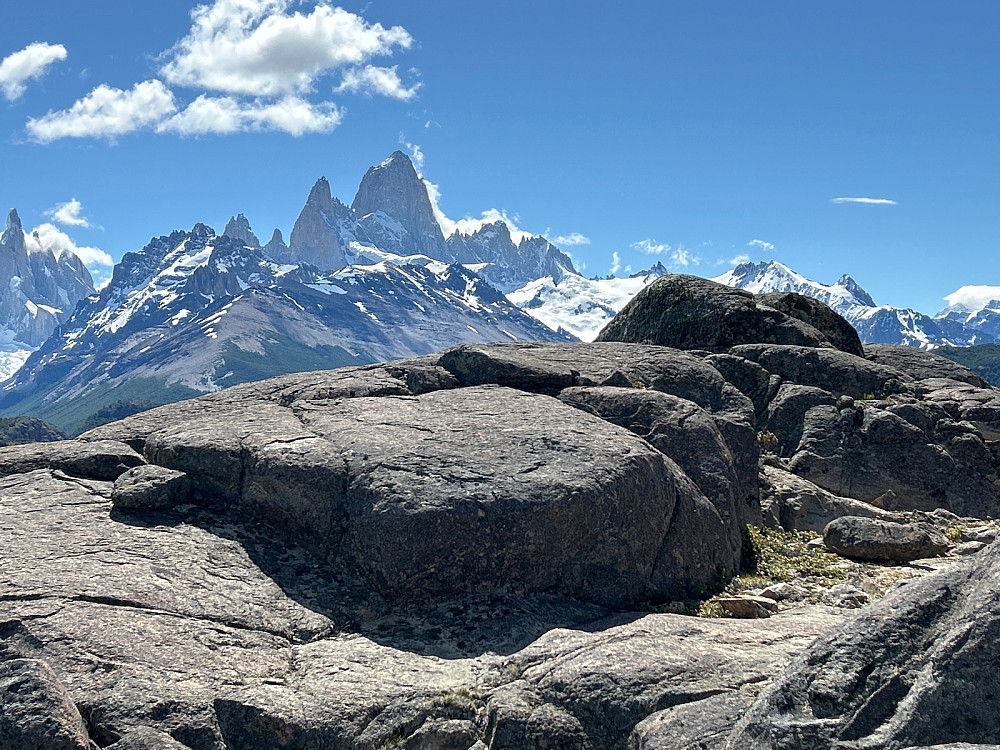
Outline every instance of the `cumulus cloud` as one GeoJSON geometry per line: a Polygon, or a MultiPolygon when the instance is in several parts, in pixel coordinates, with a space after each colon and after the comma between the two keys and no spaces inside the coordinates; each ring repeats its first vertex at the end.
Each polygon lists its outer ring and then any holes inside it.
{"type": "Polygon", "coordinates": [[[68,110],[52,111],[41,117],[28,119],[27,128],[32,138],[41,143],[47,143],[57,139],[69,137],[79,138],[90,137],[112,139],[154,125],[178,110],[173,94],[160,80],[149,80],[137,84],[127,91],[101,84],[85,97],[77,101],[68,110]]]}
{"type": "Polygon", "coordinates": [[[583,234],[576,232],[574,232],[567,235],[560,235],[550,238],[550,241],[554,244],[561,246],[577,246],[590,244],[591,240],[583,234]]]}
{"type": "Polygon", "coordinates": [[[665,256],[667,264],[673,268],[682,268],[694,265],[699,265],[701,261],[700,257],[692,254],[689,250],[681,246],[674,247],[665,243],[659,243],[652,239],[644,239],[631,244],[631,248],[647,255],[665,256]]]}
{"type": "Polygon", "coordinates": [[[26,235],[28,246],[40,249],[49,249],[58,257],[66,253],[75,254],[88,267],[110,267],[114,265],[111,256],[106,252],[96,247],[82,246],[77,245],[67,234],[51,223],[43,223],[26,235]]]}
{"type": "Polygon", "coordinates": [[[621,259],[619,253],[616,251],[612,253],[612,263],[609,272],[612,275],[616,274],[621,268],[621,259]]]}
{"type": "Polygon", "coordinates": [[[834,204],[859,204],[882,205],[898,205],[898,202],[894,200],[883,198],[857,197],[841,197],[832,199],[830,202],[834,204]]]}
{"type": "Polygon", "coordinates": [[[20,98],[26,90],[26,83],[30,80],[41,78],[52,64],[66,59],[68,54],[64,45],[36,42],[19,51],[12,54],[0,61],[0,89],[9,101],[14,101],[20,98]]]}
{"type": "Polygon", "coordinates": [[[313,104],[301,98],[290,96],[274,102],[262,102],[242,103],[231,97],[210,97],[202,94],[182,111],[156,125],[156,132],[193,136],[206,134],[225,135],[242,132],[279,131],[295,136],[301,136],[308,133],[330,133],[342,122],[343,111],[332,103],[313,104]]]}
{"type": "Polygon", "coordinates": [[[317,78],[336,70],[363,64],[372,57],[391,54],[395,48],[407,49],[414,43],[409,33],[399,25],[387,29],[378,23],[369,24],[361,16],[320,3],[308,13],[290,12],[291,0],[217,0],[210,5],[201,5],[192,10],[192,29],[168,54],[161,73],[170,84],[255,96],[280,95],[312,91],[317,78]]]}
{"type": "Polygon", "coordinates": [[[369,95],[381,95],[405,101],[413,99],[422,84],[418,82],[409,87],[405,86],[397,73],[397,66],[387,67],[380,67],[368,65],[361,68],[355,67],[344,70],[341,84],[334,89],[335,93],[361,93],[369,95]]]}
{"type": "Polygon", "coordinates": [[[758,239],[754,239],[747,243],[747,246],[751,247],[755,247],[765,252],[772,252],[775,250],[775,246],[771,243],[758,239]]]}
{"type": "Polygon", "coordinates": [[[71,226],[77,226],[85,228],[89,228],[91,225],[88,219],[82,216],[83,207],[81,202],[75,198],[67,202],[58,204],[52,209],[45,212],[45,215],[53,219],[56,223],[71,226]]]}

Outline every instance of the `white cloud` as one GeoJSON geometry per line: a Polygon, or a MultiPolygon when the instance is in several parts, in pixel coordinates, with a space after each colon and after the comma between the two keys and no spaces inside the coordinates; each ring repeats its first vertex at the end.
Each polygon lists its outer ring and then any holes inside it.
{"type": "Polygon", "coordinates": [[[399,142],[410,152],[410,156],[418,175],[422,173],[425,161],[425,157],[420,146],[410,142],[406,139],[405,135],[401,133],[399,137],[399,142]]]}
{"type": "Polygon", "coordinates": [[[408,49],[414,41],[404,28],[397,26],[388,29],[377,23],[369,24],[361,16],[320,3],[310,13],[290,12],[291,0],[217,0],[210,5],[201,5],[192,10],[192,29],[167,55],[168,61],[162,68],[163,77],[171,84],[256,96],[269,96],[312,91],[317,78],[339,69],[361,65],[374,56],[391,54],[395,48],[408,49]]]}
{"type": "Polygon", "coordinates": [[[52,223],[43,223],[26,235],[29,247],[33,246],[40,249],[49,249],[58,257],[65,253],[73,253],[87,266],[109,267],[114,265],[111,256],[100,248],[85,246],[79,246],[66,234],[52,223]]]}
{"type": "Polygon", "coordinates": [[[88,219],[82,216],[83,207],[81,202],[75,198],[67,202],[58,204],[52,209],[46,212],[45,215],[51,218],[57,223],[72,226],[77,226],[89,229],[91,225],[88,219]]]}
{"type": "Polygon", "coordinates": [[[279,131],[298,136],[310,133],[330,133],[342,122],[343,112],[334,103],[313,104],[298,97],[286,97],[274,103],[255,102],[246,104],[229,97],[209,97],[202,94],[182,111],[155,126],[157,132],[192,136],[208,134],[225,135],[242,132],[279,131]]]}
{"type": "Polygon", "coordinates": [[[361,93],[369,95],[381,95],[405,101],[413,99],[422,84],[418,82],[408,88],[404,85],[397,72],[397,66],[387,67],[380,67],[369,65],[362,68],[355,67],[349,68],[344,71],[341,84],[334,89],[334,93],[361,93]]]}
{"type": "Polygon", "coordinates": [[[698,265],[702,262],[700,257],[692,254],[689,250],[681,246],[673,247],[665,243],[659,243],[651,239],[645,239],[631,244],[632,248],[647,255],[660,255],[666,257],[668,266],[672,268],[685,267],[692,265],[698,265]]]}
{"type": "Polygon", "coordinates": [[[50,112],[39,118],[30,118],[27,123],[28,132],[36,141],[47,143],[60,138],[71,137],[91,137],[112,139],[156,124],[178,110],[173,95],[159,80],[150,80],[135,85],[131,90],[122,90],[101,84],[85,97],[76,102],[67,110],[50,112]]]}
{"type": "Polygon", "coordinates": [[[971,285],[962,287],[944,298],[950,307],[958,307],[968,312],[977,312],[986,308],[994,301],[1000,300],[1000,286],[976,285],[971,285]]]}
{"type": "Polygon", "coordinates": [[[619,253],[616,251],[612,253],[612,263],[610,268],[609,273],[613,275],[617,273],[621,268],[621,259],[619,253]]]}
{"type": "Polygon", "coordinates": [[[12,54],[0,61],[0,88],[8,100],[15,101],[25,93],[27,81],[41,78],[49,66],[56,62],[65,60],[68,54],[64,45],[36,42],[19,51],[12,54]]]}
{"type": "Polygon", "coordinates": [[[577,232],[573,232],[568,235],[560,235],[549,239],[553,244],[561,246],[572,246],[589,245],[591,241],[589,238],[582,234],[577,232]]]}
{"type": "Polygon", "coordinates": [[[842,197],[831,199],[830,202],[836,204],[861,204],[884,205],[898,205],[898,202],[894,200],[883,198],[857,197],[842,197]]]}
{"type": "Polygon", "coordinates": [[[717,265],[727,264],[734,266],[744,263],[750,262],[751,259],[749,255],[745,254],[740,254],[731,258],[727,261],[720,261],[717,265]]]}
{"type": "Polygon", "coordinates": [[[765,252],[772,252],[775,250],[775,246],[771,243],[759,239],[755,239],[746,244],[750,247],[755,247],[765,252]]]}

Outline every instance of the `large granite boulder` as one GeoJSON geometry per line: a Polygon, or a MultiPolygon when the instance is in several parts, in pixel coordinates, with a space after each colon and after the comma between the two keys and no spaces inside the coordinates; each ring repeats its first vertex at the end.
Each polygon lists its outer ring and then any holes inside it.
{"type": "Polygon", "coordinates": [[[865,350],[856,329],[845,319],[824,303],[816,299],[793,292],[775,292],[755,295],[757,302],[772,308],[804,322],[820,331],[829,342],[837,349],[858,356],[865,356],[865,350]]]}
{"type": "Polygon", "coordinates": [[[599,333],[597,341],[616,341],[722,352],[738,344],[755,343],[789,344],[815,347],[831,345],[820,331],[808,323],[760,303],[753,294],[698,277],[679,274],[669,274],[654,281],[638,293],[599,333]]]}

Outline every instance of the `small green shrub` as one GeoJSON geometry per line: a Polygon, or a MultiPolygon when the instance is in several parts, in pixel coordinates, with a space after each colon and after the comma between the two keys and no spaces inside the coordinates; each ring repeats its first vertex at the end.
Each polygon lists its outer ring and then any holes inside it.
{"type": "Polygon", "coordinates": [[[759,431],[757,434],[757,444],[761,451],[766,452],[774,452],[779,443],[779,439],[775,433],[771,431],[759,431]]]}

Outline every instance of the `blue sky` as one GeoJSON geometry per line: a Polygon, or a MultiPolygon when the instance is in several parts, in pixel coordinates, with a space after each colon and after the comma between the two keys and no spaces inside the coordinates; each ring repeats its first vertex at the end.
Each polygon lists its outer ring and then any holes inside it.
{"type": "MultiPolygon", "coordinates": [[[[1000,3],[864,2],[627,2],[615,5],[579,0],[481,2],[384,0],[335,6],[289,0],[217,0],[211,3],[103,0],[43,2],[5,8],[0,61],[0,207],[17,206],[27,228],[52,223],[80,247],[99,249],[115,260],[158,235],[202,221],[221,229],[230,215],[243,211],[265,241],[276,226],[287,236],[313,182],[322,174],[348,204],[365,169],[398,148],[421,153],[423,176],[440,187],[440,207],[454,219],[502,209],[523,229],[559,238],[590,275],[644,268],[659,260],[679,271],[716,276],[737,258],[776,259],[823,283],[850,272],[880,302],[934,312],[962,284],[1000,284],[996,255],[1000,236],[1000,3]],[[833,202],[838,198],[871,198],[888,203],[833,202]]],[[[99,252],[83,251],[100,276],[99,252]]]]}

